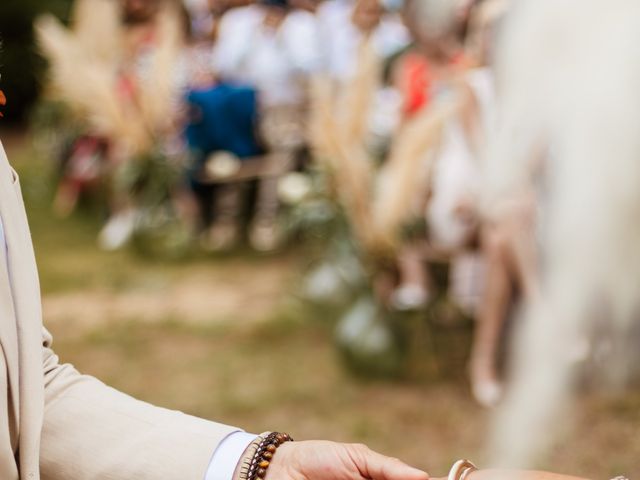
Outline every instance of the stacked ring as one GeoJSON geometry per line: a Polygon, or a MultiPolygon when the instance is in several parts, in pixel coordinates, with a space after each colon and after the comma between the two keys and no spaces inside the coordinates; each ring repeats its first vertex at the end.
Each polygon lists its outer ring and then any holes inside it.
{"type": "Polygon", "coordinates": [[[476,466],[471,462],[465,459],[461,459],[454,463],[448,475],[447,480],[465,480],[469,474],[478,470],[476,466]]]}

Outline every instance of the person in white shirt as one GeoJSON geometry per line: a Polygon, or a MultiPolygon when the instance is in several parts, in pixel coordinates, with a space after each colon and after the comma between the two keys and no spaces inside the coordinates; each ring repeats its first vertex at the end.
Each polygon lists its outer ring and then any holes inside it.
{"type": "Polygon", "coordinates": [[[403,49],[410,43],[409,33],[396,13],[385,11],[385,6],[378,0],[327,0],[318,8],[317,16],[323,49],[324,63],[327,73],[332,77],[338,80],[345,80],[355,73],[358,62],[359,47],[367,36],[371,36],[374,48],[379,58],[386,58],[403,49]]]}
{"type": "Polygon", "coordinates": [[[274,106],[297,104],[303,101],[305,94],[305,82],[310,75],[318,71],[321,65],[321,54],[317,26],[313,14],[299,10],[292,10],[285,0],[264,0],[259,4],[238,8],[226,14],[220,24],[218,40],[214,48],[214,69],[219,77],[226,81],[231,81],[252,86],[259,92],[261,106],[268,108],[274,106]]]}

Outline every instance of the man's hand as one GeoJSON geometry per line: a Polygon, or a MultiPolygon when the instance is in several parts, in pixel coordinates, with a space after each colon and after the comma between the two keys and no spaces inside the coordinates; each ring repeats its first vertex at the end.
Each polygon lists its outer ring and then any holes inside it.
{"type": "Polygon", "coordinates": [[[397,459],[383,456],[362,445],[356,444],[343,444],[325,441],[303,441],[286,443],[279,447],[267,472],[266,480],[355,480],[359,479],[380,480],[429,480],[428,474],[407,465],[397,459]]]}

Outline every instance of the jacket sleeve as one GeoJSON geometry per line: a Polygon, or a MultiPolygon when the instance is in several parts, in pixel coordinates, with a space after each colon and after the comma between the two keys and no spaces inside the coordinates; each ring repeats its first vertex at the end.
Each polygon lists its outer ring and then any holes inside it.
{"type": "Polygon", "coordinates": [[[238,429],[147,404],[109,387],[92,377],[80,374],[71,365],[61,364],[51,348],[52,337],[45,330],[43,345],[45,404],[40,463],[42,480],[203,480],[213,452],[225,437],[238,429]]]}

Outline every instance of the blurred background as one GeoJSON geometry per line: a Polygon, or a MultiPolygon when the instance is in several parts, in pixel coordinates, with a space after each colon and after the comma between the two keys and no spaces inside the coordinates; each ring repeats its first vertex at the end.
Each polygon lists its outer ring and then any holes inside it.
{"type": "MultiPolygon", "coordinates": [[[[524,195],[512,218],[490,223],[480,214],[482,151],[494,129],[497,102],[492,61],[509,1],[355,0],[10,0],[0,3],[0,89],[6,98],[0,132],[9,159],[20,175],[40,271],[45,319],[61,359],[140,399],[258,432],[274,428],[296,437],[360,442],[440,475],[460,456],[487,460],[490,424],[511,380],[511,340],[517,327],[519,305],[536,294],[536,246],[531,243],[536,202],[524,195]]],[[[605,367],[609,344],[578,339],[570,346],[580,370],[567,426],[558,434],[552,451],[538,466],[593,479],[640,471],[640,394],[633,374],[628,389],[600,389],[596,371],[605,367]]]]}

